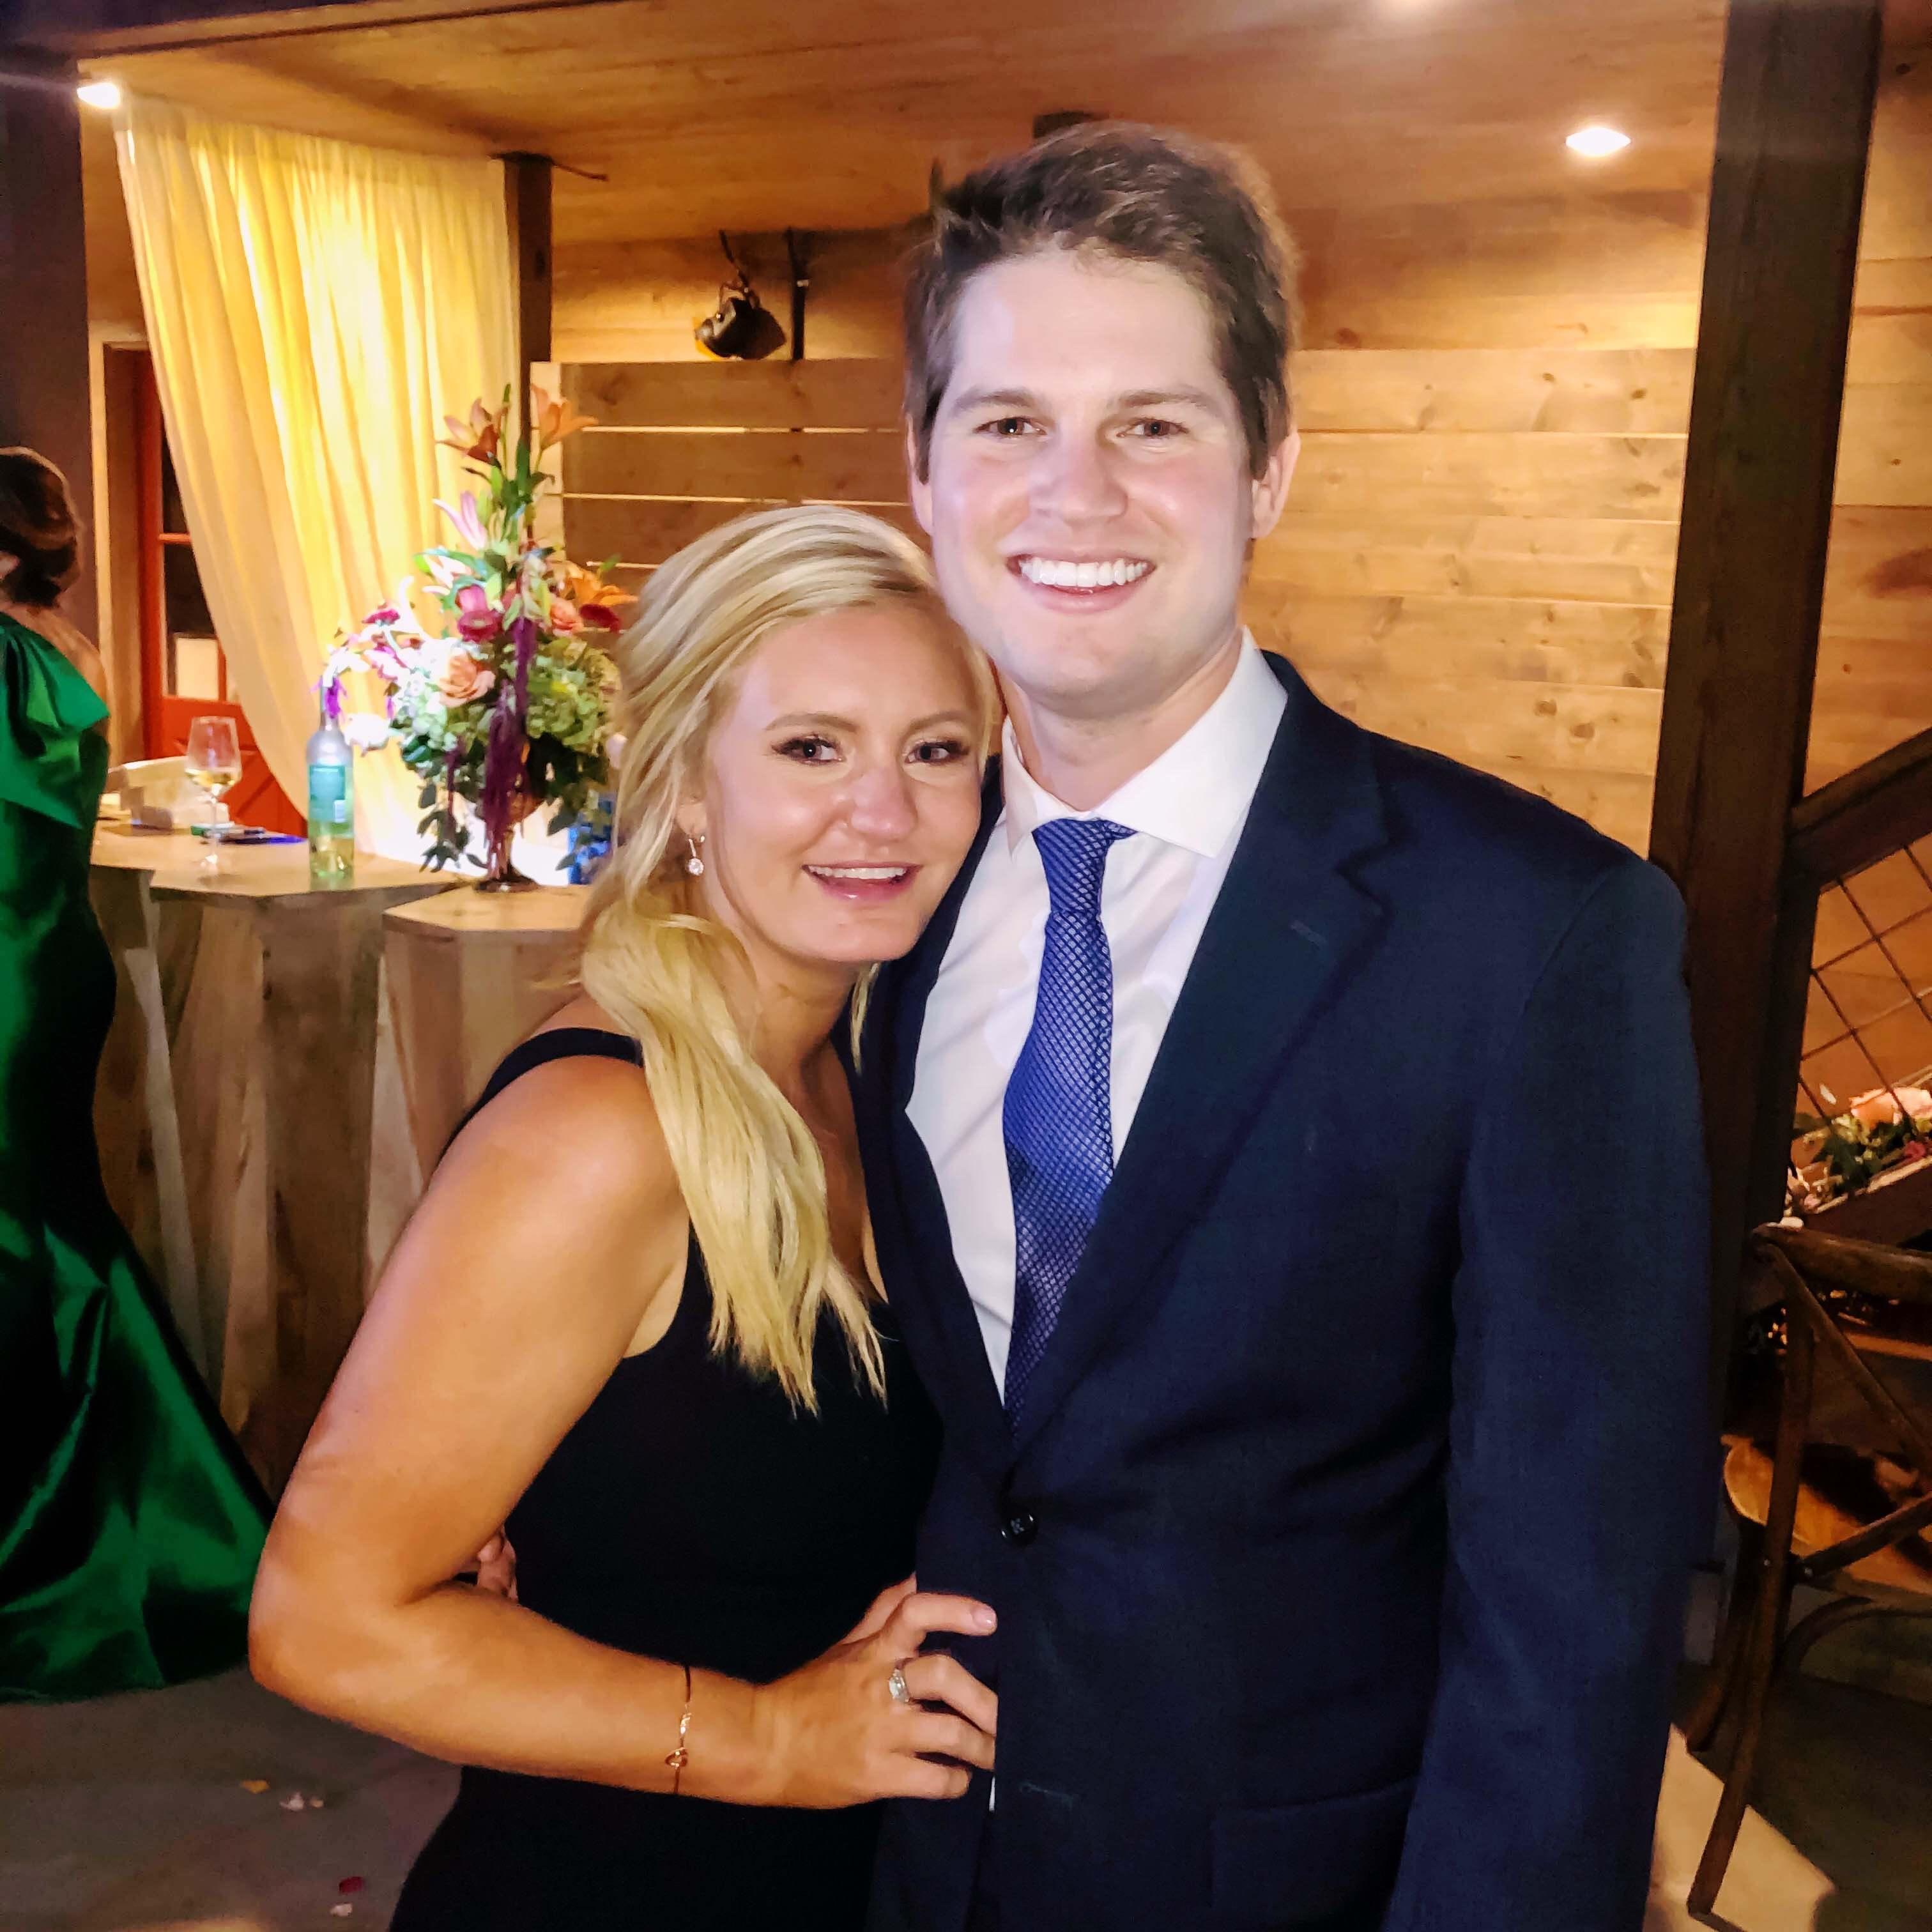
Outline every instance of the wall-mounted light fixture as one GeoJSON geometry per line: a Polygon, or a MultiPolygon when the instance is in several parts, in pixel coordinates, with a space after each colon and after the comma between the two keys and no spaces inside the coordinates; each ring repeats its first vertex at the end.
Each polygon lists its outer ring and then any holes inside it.
{"type": "Polygon", "coordinates": [[[694,336],[699,346],[708,354],[724,359],[760,359],[772,353],[786,341],[784,328],[760,302],[747,274],[734,253],[727,236],[721,231],[719,238],[728,263],[734,273],[721,287],[717,309],[695,323],[694,336]]]}
{"type": "Polygon", "coordinates": [[[76,97],[82,104],[100,111],[111,112],[118,108],[122,101],[122,92],[118,84],[112,80],[101,79],[85,82],[76,88],[76,97]]]}
{"type": "Polygon", "coordinates": [[[1592,159],[1604,158],[1630,146],[1631,137],[1618,130],[1601,124],[1592,124],[1576,129],[1566,137],[1566,146],[1575,152],[1592,159]]]}

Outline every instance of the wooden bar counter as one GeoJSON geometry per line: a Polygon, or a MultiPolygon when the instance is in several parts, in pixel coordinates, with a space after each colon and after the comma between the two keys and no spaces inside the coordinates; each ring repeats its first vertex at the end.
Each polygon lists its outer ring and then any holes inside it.
{"type": "Polygon", "coordinates": [[[448,892],[454,882],[404,863],[362,856],[350,886],[312,887],[304,846],[231,847],[214,875],[199,872],[200,843],[179,835],[104,828],[95,838],[92,890],[119,980],[115,1026],[104,1064],[96,1110],[110,1192],[166,1289],[178,1326],[249,1458],[273,1492],[282,1486],[360,1316],[368,1290],[368,1227],[385,913],[448,892]]]}

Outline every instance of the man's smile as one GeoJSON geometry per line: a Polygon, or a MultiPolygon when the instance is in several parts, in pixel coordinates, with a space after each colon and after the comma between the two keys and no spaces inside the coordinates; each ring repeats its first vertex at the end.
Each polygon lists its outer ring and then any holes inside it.
{"type": "Polygon", "coordinates": [[[1030,583],[1062,590],[1088,590],[1123,586],[1138,581],[1154,568],[1148,560],[1126,556],[1080,559],[1024,553],[1010,560],[1011,568],[1030,583]]]}

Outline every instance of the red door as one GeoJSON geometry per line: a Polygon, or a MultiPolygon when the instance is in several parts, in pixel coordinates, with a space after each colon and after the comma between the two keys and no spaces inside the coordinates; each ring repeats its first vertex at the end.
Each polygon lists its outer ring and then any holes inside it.
{"type": "Polygon", "coordinates": [[[244,714],[229,694],[225,662],[210,618],[167,446],[151,362],[143,356],[140,370],[140,418],[137,442],[141,517],[140,591],[145,754],[150,757],[177,756],[184,752],[192,721],[200,716],[221,716],[235,720],[242,756],[242,776],[224,801],[232,822],[299,834],[306,821],[278,786],[263,760],[244,714]]]}

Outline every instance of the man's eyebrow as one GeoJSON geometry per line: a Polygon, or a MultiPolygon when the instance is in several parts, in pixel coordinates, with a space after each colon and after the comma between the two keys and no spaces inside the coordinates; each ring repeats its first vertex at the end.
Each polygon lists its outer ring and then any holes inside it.
{"type": "Polygon", "coordinates": [[[1210,393],[1189,386],[1160,390],[1146,390],[1129,392],[1116,399],[1116,406],[1127,409],[1138,409],[1180,404],[1195,406],[1212,412],[1217,407],[1217,399],[1210,393]]]}
{"type": "Polygon", "coordinates": [[[1002,389],[980,387],[964,391],[949,404],[949,414],[964,412],[994,405],[1020,410],[1029,410],[1039,407],[1039,398],[1030,392],[1015,388],[1002,389]]]}
{"type": "MultiPolygon", "coordinates": [[[[1111,406],[1117,410],[1136,410],[1179,404],[1196,407],[1212,412],[1218,410],[1218,399],[1210,392],[1189,386],[1178,386],[1129,392],[1113,398],[1111,406]]],[[[1036,412],[1043,407],[1040,398],[1024,389],[980,387],[964,391],[948,405],[948,413],[965,413],[988,407],[1010,409],[1017,412],[1036,412]]]]}

